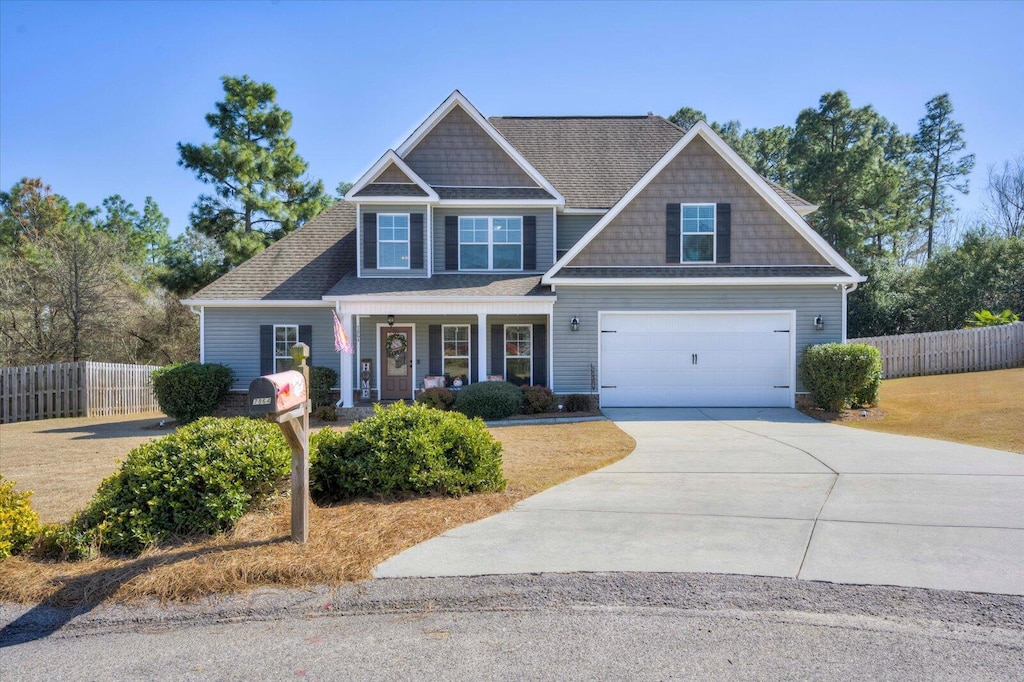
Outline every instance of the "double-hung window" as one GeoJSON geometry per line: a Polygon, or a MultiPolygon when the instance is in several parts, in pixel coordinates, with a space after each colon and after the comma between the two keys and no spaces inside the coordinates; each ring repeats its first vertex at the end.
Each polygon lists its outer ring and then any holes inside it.
{"type": "Polygon", "coordinates": [[[442,325],[443,343],[443,373],[451,378],[460,377],[464,383],[469,383],[472,379],[470,375],[470,325],[442,325]]]}
{"type": "Polygon", "coordinates": [[[406,269],[410,268],[409,214],[377,214],[378,255],[378,269],[406,269]]]}
{"type": "Polygon", "coordinates": [[[274,372],[280,372],[292,369],[293,365],[293,360],[290,354],[291,347],[298,343],[298,325],[274,325],[274,372]]]}
{"type": "Polygon", "coordinates": [[[518,385],[528,385],[532,383],[532,325],[505,325],[504,329],[505,345],[505,380],[518,385]]]}
{"type": "Polygon", "coordinates": [[[681,263],[715,263],[716,204],[681,204],[681,211],[681,263]]]}
{"type": "Polygon", "coordinates": [[[459,217],[459,270],[523,270],[523,219],[519,216],[507,217],[459,217]]]}

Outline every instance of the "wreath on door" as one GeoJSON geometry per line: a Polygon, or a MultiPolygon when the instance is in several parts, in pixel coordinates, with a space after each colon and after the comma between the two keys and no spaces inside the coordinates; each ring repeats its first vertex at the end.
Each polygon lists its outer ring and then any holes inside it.
{"type": "Polygon", "coordinates": [[[389,334],[385,337],[385,351],[388,357],[392,359],[400,358],[407,351],[408,345],[408,340],[405,334],[396,332],[389,334]]]}

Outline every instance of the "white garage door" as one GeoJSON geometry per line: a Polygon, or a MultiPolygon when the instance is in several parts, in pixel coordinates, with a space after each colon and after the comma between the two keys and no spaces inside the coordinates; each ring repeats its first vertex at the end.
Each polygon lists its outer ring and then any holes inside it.
{"type": "Polygon", "coordinates": [[[612,407],[641,406],[734,406],[738,407],[791,406],[796,388],[792,385],[794,351],[791,342],[793,313],[789,312],[639,313],[601,313],[600,346],[600,393],[602,406],[612,407]]]}

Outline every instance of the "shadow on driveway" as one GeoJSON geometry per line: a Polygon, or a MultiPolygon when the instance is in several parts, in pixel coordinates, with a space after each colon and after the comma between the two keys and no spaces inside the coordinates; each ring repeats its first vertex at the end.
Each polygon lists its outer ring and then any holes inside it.
{"type": "Polygon", "coordinates": [[[176,422],[162,415],[152,415],[147,418],[94,423],[84,423],[62,428],[41,429],[38,433],[43,434],[81,434],[76,436],[72,436],[69,440],[82,440],[105,439],[129,437],[155,437],[172,433],[176,427],[176,422]],[[159,426],[162,419],[165,423],[164,427],[159,426]]]}

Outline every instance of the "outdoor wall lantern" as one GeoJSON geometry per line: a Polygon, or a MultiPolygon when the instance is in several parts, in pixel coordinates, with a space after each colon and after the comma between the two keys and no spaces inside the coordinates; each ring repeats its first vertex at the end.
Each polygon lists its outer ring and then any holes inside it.
{"type": "Polygon", "coordinates": [[[819,315],[814,318],[814,326],[817,331],[821,331],[824,330],[824,322],[822,316],[819,315]]]}
{"type": "Polygon", "coordinates": [[[393,315],[388,315],[387,318],[387,324],[390,326],[394,326],[395,320],[395,316],[393,315]]]}
{"type": "Polygon", "coordinates": [[[575,332],[579,331],[580,325],[579,320],[577,316],[572,316],[570,323],[570,327],[571,331],[575,332]]]}

